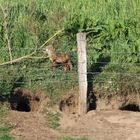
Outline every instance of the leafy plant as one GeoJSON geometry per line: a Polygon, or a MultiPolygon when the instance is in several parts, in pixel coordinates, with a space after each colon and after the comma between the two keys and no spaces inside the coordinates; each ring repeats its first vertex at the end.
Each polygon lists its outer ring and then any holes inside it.
{"type": "Polygon", "coordinates": [[[55,0],[55,3],[50,0],[42,0],[44,1],[36,0],[16,0],[8,1],[0,0],[0,49],[1,53],[0,58],[0,63],[2,63],[10,60],[8,46],[9,44],[11,48],[12,58],[15,59],[24,56],[33,52],[36,48],[40,46],[51,36],[58,30],[64,29],[64,33],[49,43],[55,45],[56,49],[63,51],[71,55],[74,66],[74,72],[64,74],[60,68],[55,74],[54,74],[50,68],[50,62],[46,59],[38,59],[38,58],[43,56],[42,50],[37,50],[37,53],[32,57],[38,57],[35,59],[27,59],[12,66],[13,68],[8,64],[3,71],[0,65],[0,76],[1,74],[0,88],[2,96],[6,98],[14,87],[19,86],[23,86],[30,89],[39,88],[46,91],[46,92],[50,98],[57,102],[58,96],[61,96],[63,90],[67,91],[75,85],[77,86],[77,53],[71,51],[76,48],[76,33],[81,32],[87,32],[87,47],[88,69],[91,72],[101,72],[101,67],[103,67],[109,63],[140,63],[140,30],[139,32],[140,25],[139,20],[140,16],[140,5],[139,0],[125,0],[121,1],[111,0],[87,0],[89,1],[81,0],[55,0]],[[7,24],[7,32],[8,38],[7,40],[5,28],[4,29],[5,21],[7,24]],[[2,10],[2,9],[6,12],[6,19],[2,10]],[[8,39],[10,43],[8,44],[8,39]]]}
{"type": "Polygon", "coordinates": [[[84,137],[77,138],[73,138],[68,136],[65,136],[58,139],[59,140],[90,140],[88,138],[84,137]]]}
{"type": "Polygon", "coordinates": [[[8,115],[9,115],[8,108],[6,104],[2,105],[0,107],[0,139],[3,140],[16,140],[14,137],[9,134],[10,130],[14,128],[15,126],[11,124],[5,122],[4,118],[8,115]]]}
{"type": "Polygon", "coordinates": [[[140,71],[139,66],[133,65],[132,64],[130,65],[125,64],[121,65],[117,65],[113,64],[115,65],[108,65],[103,68],[103,72],[99,74],[99,75],[95,77],[94,84],[95,82],[95,87],[97,88],[97,92],[100,96],[105,97],[111,97],[117,95],[117,96],[119,95],[125,97],[131,95],[138,96],[140,90],[139,85],[140,87],[139,82],[140,82],[139,71],[140,71]]]}
{"type": "Polygon", "coordinates": [[[49,127],[53,129],[59,129],[57,128],[61,125],[59,124],[60,118],[59,119],[60,115],[61,114],[51,112],[47,110],[45,110],[45,113],[48,124],[49,127]]]}

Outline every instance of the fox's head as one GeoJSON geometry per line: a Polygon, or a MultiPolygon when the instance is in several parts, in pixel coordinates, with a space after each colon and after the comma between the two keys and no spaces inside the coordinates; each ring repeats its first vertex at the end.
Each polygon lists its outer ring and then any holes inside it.
{"type": "Polygon", "coordinates": [[[51,45],[49,45],[44,48],[46,49],[43,49],[43,53],[46,54],[50,54],[52,51],[53,50],[53,46],[51,45]]]}

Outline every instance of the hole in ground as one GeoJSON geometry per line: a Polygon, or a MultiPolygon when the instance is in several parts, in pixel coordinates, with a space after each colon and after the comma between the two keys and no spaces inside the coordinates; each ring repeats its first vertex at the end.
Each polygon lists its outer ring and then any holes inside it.
{"type": "Polygon", "coordinates": [[[77,96],[73,95],[69,95],[71,96],[68,96],[61,100],[59,106],[60,111],[64,112],[68,114],[75,114],[77,111],[77,107],[78,103],[77,100],[78,102],[77,96]]]}
{"type": "Polygon", "coordinates": [[[120,110],[132,111],[136,112],[140,112],[140,109],[138,105],[134,104],[128,104],[126,105],[125,105],[121,107],[120,106],[120,110]]]}
{"type": "Polygon", "coordinates": [[[11,92],[10,98],[10,102],[9,100],[12,111],[13,110],[21,111],[28,112],[32,111],[31,110],[30,103],[30,101],[31,98],[29,94],[26,94],[22,91],[18,89],[19,90],[15,90],[12,94],[11,92]]]}
{"type": "Polygon", "coordinates": [[[40,105],[42,100],[40,99],[43,97],[45,100],[45,96],[41,96],[43,95],[41,93],[37,92],[32,93],[31,91],[21,88],[17,88],[10,94],[10,98],[9,100],[11,109],[13,110],[20,111],[28,112],[33,111],[38,111],[40,105]]]}
{"type": "Polygon", "coordinates": [[[27,97],[23,97],[18,101],[16,109],[17,111],[21,111],[30,112],[31,110],[30,106],[30,102],[28,98],[27,97]]]}

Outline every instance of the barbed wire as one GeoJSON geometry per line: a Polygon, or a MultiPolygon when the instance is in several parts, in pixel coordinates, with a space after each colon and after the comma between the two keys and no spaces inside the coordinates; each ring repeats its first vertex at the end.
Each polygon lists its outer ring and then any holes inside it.
{"type": "MultiPolygon", "coordinates": [[[[69,68],[67,63],[61,64],[60,63],[55,65],[51,64],[51,62],[47,61],[43,62],[38,62],[32,63],[32,66],[30,66],[26,64],[24,64],[26,65],[22,64],[22,68],[20,64],[19,67],[20,65],[19,69],[22,69],[25,70],[23,69],[30,70],[28,69],[33,70],[41,71],[46,70],[44,71],[48,70],[51,70],[52,68],[59,67],[67,67],[67,71],[69,68]],[[37,64],[41,63],[39,64],[43,63],[44,65],[45,66],[40,66],[37,64]]],[[[115,65],[119,65],[117,66],[123,65],[121,66],[126,65],[132,65],[137,64],[135,65],[140,66],[140,62],[132,62],[134,63],[130,62],[92,62],[93,67],[94,69],[94,63],[96,68],[96,63],[97,65],[99,64],[103,64],[108,65],[106,64],[115,65]]],[[[78,68],[77,64],[74,64],[73,67],[75,73],[75,69],[78,73],[78,68]]],[[[8,68],[4,66],[6,65],[0,65],[0,69],[2,70],[6,68],[6,69],[8,68]]],[[[72,71],[68,72],[68,71],[63,72],[66,73],[73,73],[72,71]]],[[[12,65],[10,66],[15,66],[15,68],[16,70],[16,66],[19,66],[17,65],[12,65]]],[[[9,66],[9,69],[14,70],[14,68],[10,68],[9,66]]],[[[79,62],[82,63],[86,63],[84,62],[79,62]]],[[[62,68],[61,69],[59,68],[57,69],[61,70],[62,68]]],[[[98,67],[102,67],[104,66],[100,66],[98,67]]],[[[90,69],[92,68],[88,68],[86,69],[90,69]]],[[[90,73],[90,71],[87,72],[90,73]]]]}
{"type": "MultiPolygon", "coordinates": [[[[114,76],[119,75],[127,76],[136,77],[140,76],[140,73],[138,73],[132,72],[134,73],[130,72],[124,72],[126,73],[122,72],[89,72],[85,73],[79,73],[81,74],[89,76],[95,76],[101,74],[102,76],[107,75],[111,76],[116,75],[114,76]]],[[[23,75],[21,73],[21,76],[24,76],[28,78],[34,76],[34,77],[47,78],[49,76],[53,76],[51,77],[56,76],[73,76],[77,75],[78,78],[78,72],[72,73],[73,72],[69,73],[50,73],[43,75],[45,74],[40,75],[42,74],[38,75],[40,74],[36,75],[38,74],[33,75],[32,73],[29,73],[26,75],[27,74],[23,75]]],[[[8,76],[5,76],[8,77],[12,77],[12,76],[16,78],[16,77],[20,77],[12,74],[14,73],[11,73],[11,76],[9,73],[8,76]]],[[[4,73],[0,73],[0,77],[5,77],[3,74],[4,73]]]]}
{"type": "MultiPolygon", "coordinates": [[[[28,82],[34,83],[34,81],[36,81],[40,84],[38,85],[47,84],[65,84],[69,83],[73,84],[81,82],[86,82],[84,81],[79,81],[80,78],[78,78],[78,67],[76,63],[74,66],[74,70],[72,71],[63,71],[62,69],[52,71],[52,65],[50,61],[49,63],[49,59],[42,63],[46,65],[38,65],[43,62],[38,62],[32,63],[32,66],[29,66],[23,63],[23,66],[18,68],[17,67],[18,72],[22,71],[23,72],[21,75],[17,75],[9,72],[8,76],[3,74],[7,69],[8,68],[4,66],[0,66],[0,83],[3,84],[17,84],[22,85],[28,82]],[[25,80],[20,82],[18,79],[20,77],[26,78],[25,79],[25,80]],[[11,78],[11,81],[5,81],[4,78],[11,78]],[[31,80],[26,80],[26,79],[30,79],[31,80]],[[17,82],[15,79],[17,78],[17,82]],[[43,74],[41,73],[42,71],[43,73],[43,74]]],[[[115,82],[121,84],[129,84],[129,81],[131,84],[131,79],[126,79],[128,80],[126,83],[125,75],[128,78],[140,78],[140,73],[133,71],[135,72],[127,72],[126,70],[124,74],[124,72],[120,70],[108,71],[107,70],[103,71],[102,70],[100,71],[89,70],[85,73],[79,73],[82,75],[87,75],[87,83],[109,83],[110,81],[110,84],[115,83],[115,82]],[[122,76],[122,79],[125,81],[117,81],[117,76],[122,76]],[[99,79],[96,79],[96,76],[100,74],[102,74],[100,78],[99,76],[99,79]],[[115,79],[113,79],[113,76],[116,76],[115,79]],[[109,78],[108,76],[109,74],[109,78]]],[[[121,62],[97,61],[93,61],[92,63],[93,67],[99,64],[112,64],[116,65],[131,64],[140,64],[140,62],[132,63],[134,62],[121,62]]],[[[33,56],[29,58],[40,59],[44,59],[48,58],[46,54],[45,58],[44,56],[33,56]]],[[[15,64],[11,66],[14,66],[10,68],[9,66],[8,70],[10,71],[14,71],[14,69],[16,73],[16,64],[15,64]]],[[[36,48],[23,48],[23,52],[25,50],[36,50],[36,48]]],[[[111,54],[124,54],[121,52],[111,52],[111,54]]],[[[62,64],[60,63],[55,66],[60,66],[62,67],[66,64],[62,64]]],[[[133,54],[125,52],[124,55],[131,54],[133,54]]],[[[137,81],[135,80],[136,83],[139,83],[139,79],[137,81]]],[[[16,50],[15,48],[11,50],[13,51],[16,50]]],[[[7,47],[5,50],[9,51],[8,50],[7,47]]],[[[97,66],[101,68],[103,66],[97,66]]],[[[79,62],[82,63],[86,63],[84,62],[79,62]]],[[[2,50],[1,48],[0,51],[2,50]]],[[[40,50],[42,49],[37,49],[40,50]]]]}
{"type": "MultiPolygon", "coordinates": [[[[112,75],[122,75],[123,73],[123,76],[132,76],[133,77],[140,76],[140,73],[130,72],[124,72],[126,73],[122,72],[110,71],[100,72],[102,71],[95,72],[89,71],[86,73],[81,73],[79,74],[88,75],[86,76],[90,75],[90,76],[94,75],[92,76],[101,74],[104,75],[108,75],[109,73],[110,77],[112,75]]],[[[68,72],[66,72],[60,71],[64,73],[56,73],[50,72],[44,76],[44,72],[43,75],[39,74],[35,74],[35,75],[35,77],[44,77],[44,78],[48,76],[68,76],[72,75],[70,76],[77,75],[78,77],[78,72],[77,71],[71,72],[72,71],[68,72]]],[[[26,72],[25,75],[27,78],[30,77],[34,76],[33,74],[32,76],[32,74],[33,73],[28,73],[28,75],[26,75],[26,72]],[[29,75],[30,74],[30,76],[28,76],[29,75]]],[[[11,72],[12,76],[16,77],[20,77],[19,76],[13,75],[13,72],[12,74],[11,72]]],[[[2,73],[0,73],[1,78],[3,75],[3,71],[2,73]]],[[[7,76],[5,77],[11,77],[10,74],[7,76]]],[[[45,72],[48,70],[44,71],[45,72]]],[[[41,70],[40,68],[39,70],[41,70]]]]}
{"type": "MultiPolygon", "coordinates": [[[[140,52],[134,52],[136,53],[132,52],[123,51],[125,52],[116,51],[114,52],[109,51],[111,52],[100,52],[103,54],[140,54],[140,52]]],[[[32,50],[30,51],[36,50],[42,50],[42,48],[37,48],[33,47],[35,48],[31,47],[26,47],[28,48],[11,48],[11,51],[13,51],[17,50],[21,52],[22,50],[26,51],[24,50],[30,50],[28,51],[32,50]]],[[[6,47],[1,47],[0,50],[0,52],[6,50],[8,51],[8,48],[6,47]]],[[[91,52],[91,50],[89,47],[87,50],[89,49],[91,52]]],[[[76,45],[75,48],[76,49],[77,49],[76,45]]],[[[93,51],[95,50],[93,49],[92,49],[93,51]]],[[[81,50],[80,52],[82,52],[81,50]]],[[[70,50],[69,49],[69,51],[70,51],[70,50]]],[[[41,52],[42,52],[43,51],[41,51],[41,52]]]]}
{"type": "MultiPolygon", "coordinates": [[[[129,81],[129,79],[126,83],[126,81],[122,81],[108,80],[109,81],[101,80],[96,81],[92,80],[87,80],[87,83],[91,83],[92,82],[94,86],[94,84],[103,83],[107,84],[107,83],[111,85],[112,84],[126,84],[131,85],[129,84],[133,85],[137,85],[136,84],[140,85],[140,81],[135,81],[135,83],[132,82],[134,81],[129,81]]],[[[70,82],[74,84],[74,85],[76,84],[72,82],[77,82],[77,86],[78,84],[78,80],[56,80],[58,81],[54,80],[55,81],[50,80],[46,82],[43,83],[45,84],[52,83],[57,83],[62,84],[63,83],[67,84],[67,82],[70,82]]],[[[21,85],[27,83],[25,82],[29,82],[30,81],[18,82],[14,81],[10,82],[6,81],[8,82],[4,81],[0,81],[0,83],[5,84],[12,84],[10,83],[14,84],[18,84],[21,85]]],[[[44,84],[42,83],[40,82],[38,85],[38,86],[44,84]]],[[[36,80],[31,80],[31,84],[32,86],[32,82],[36,80]]],[[[84,82],[85,84],[85,81],[81,81],[79,82],[84,82]]]]}

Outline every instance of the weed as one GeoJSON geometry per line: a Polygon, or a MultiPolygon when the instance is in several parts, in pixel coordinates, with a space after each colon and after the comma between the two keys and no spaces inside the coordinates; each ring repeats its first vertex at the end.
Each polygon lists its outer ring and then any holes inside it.
{"type": "Polygon", "coordinates": [[[5,104],[1,106],[0,109],[0,140],[16,140],[14,137],[9,134],[10,130],[14,128],[15,128],[15,126],[6,122],[5,121],[5,117],[9,115],[9,111],[7,105],[5,104]]]}
{"type": "Polygon", "coordinates": [[[53,129],[59,129],[57,128],[61,125],[59,124],[60,118],[59,119],[60,115],[61,114],[57,113],[51,112],[47,110],[45,110],[45,113],[48,124],[49,127],[53,129]]]}
{"type": "Polygon", "coordinates": [[[90,139],[86,137],[74,138],[68,136],[64,136],[58,139],[59,140],[88,140],[90,139]]]}
{"type": "MultiPolygon", "coordinates": [[[[121,1],[113,0],[88,0],[88,2],[84,0],[55,0],[55,3],[50,0],[43,1],[37,0],[15,0],[9,1],[1,0],[0,4],[2,8],[0,8],[0,18],[1,16],[0,25],[0,64],[9,60],[9,53],[5,28],[4,25],[7,24],[7,30],[10,44],[12,51],[13,60],[31,53],[35,48],[40,46],[51,36],[58,30],[65,29],[62,35],[55,38],[50,44],[54,44],[56,48],[65,52],[71,55],[72,61],[74,64],[74,71],[71,73],[65,73],[60,69],[52,73],[50,63],[47,58],[39,59],[25,59],[25,61],[12,65],[7,65],[0,68],[0,89],[3,99],[8,98],[11,91],[18,86],[22,86],[33,89],[35,88],[39,88],[45,91],[54,104],[58,103],[61,95],[66,93],[62,90],[67,91],[73,88],[73,86],[77,86],[77,53],[71,51],[76,47],[76,32],[87,32],[87,50],[88,70],[93,73],[94,78],[94,72],[101,72],[101,67],[103,67],[107,64],[116,63],[140,63],[140,41],[139,37],[140,33],[139,29],[140,27],[140,4],[139,0],[125,0],[121,1]],[[2,9],[6,12],[6,19],[4,16],[2,9]]],[[[36,55],[38,58],[43,56],[42,50],[37,50],[36,55]]]]}

